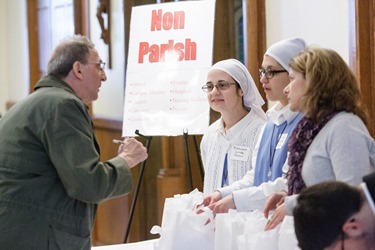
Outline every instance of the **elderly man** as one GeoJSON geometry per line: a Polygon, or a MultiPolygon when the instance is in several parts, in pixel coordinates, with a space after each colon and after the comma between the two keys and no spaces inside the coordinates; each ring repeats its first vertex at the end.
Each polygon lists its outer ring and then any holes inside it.
{"type": "Polygon", "coordinates": [[[34,92],[11,108],[0,120],[0,243],[1,249],[91,249],[91,233],[98,203],[104,200],[129,193],[132,188],[132,177],[130,169],[147,158],[146,148],[134,138],[125,140],[119,149],[118,156],[105,162],[100,162],[100,153],[87,105],[98,98],[98,92],[102,82],[106,80],[104,65],[91,41],[82,36],[76,36],[63,42],[54,49],[48,64],[48,75],[44,77],[36,84],[34,92]]]}

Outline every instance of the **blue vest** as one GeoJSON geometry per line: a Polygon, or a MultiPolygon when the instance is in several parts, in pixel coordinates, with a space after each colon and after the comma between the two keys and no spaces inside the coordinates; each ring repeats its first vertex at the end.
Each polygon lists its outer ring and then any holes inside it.
{"type": "Polygon", "coordinates": [[[254,186],[258,186],[264,182],[273,181],[278,178],[282,176],[282,168],[285,162],[287,157],[288,147],[288,142],[291,135],[294,129],[303,116],[304,114],[300,113],[289,123],[286,121],[278,126],[271,122],[270,121],[266,123],[265,127],[260,143],[256,161],[254,179],[254,186]]]}

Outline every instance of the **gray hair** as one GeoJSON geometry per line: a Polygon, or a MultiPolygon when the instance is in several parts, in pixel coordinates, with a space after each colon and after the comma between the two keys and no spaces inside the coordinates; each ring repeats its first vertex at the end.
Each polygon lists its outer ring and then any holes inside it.
{"type": "Polygon", "coordinates": [[[87,37],[80,35],[76,35],[66,39],[59,44],[54,50],[49,60],[48,65],[47,74],[60,78],[67,76],[72,68],[74,63],[78,61],[82,63],[87,63],[87,57],[91,49],[94,49],[94,45],[87,37]]]}

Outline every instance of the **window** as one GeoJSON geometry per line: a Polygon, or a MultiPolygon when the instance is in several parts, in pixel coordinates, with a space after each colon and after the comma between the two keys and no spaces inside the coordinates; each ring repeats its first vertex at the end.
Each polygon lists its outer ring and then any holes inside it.
{"type": "Polygon", "coordinates": [[[38,0],[38,26],[39,30],[38,34],[39,42],[39,68],[43,76],[47,73],[47,66],[50,54],[55,46],[63,39],[68,36],[74,35],[74,7],[73,0],[38,0]]]}

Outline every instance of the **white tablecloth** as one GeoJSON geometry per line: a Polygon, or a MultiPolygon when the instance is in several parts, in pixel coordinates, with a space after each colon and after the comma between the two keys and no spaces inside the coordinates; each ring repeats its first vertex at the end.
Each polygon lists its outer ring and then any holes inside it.
{"type": "Polygon", "coordinates": [[[148,240],[139,242],[122,244],[109,245],[105,246],[99,246],[93,247],[90,249],[95,250],[153,250],[154,248],[154,243],[158,241],[160,239],[154,239],[152,240],[148,240]]]}

